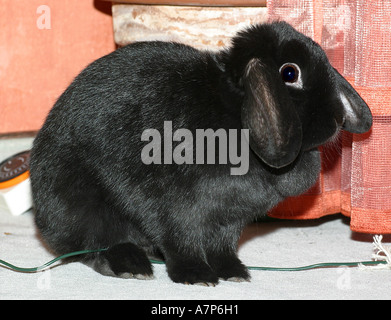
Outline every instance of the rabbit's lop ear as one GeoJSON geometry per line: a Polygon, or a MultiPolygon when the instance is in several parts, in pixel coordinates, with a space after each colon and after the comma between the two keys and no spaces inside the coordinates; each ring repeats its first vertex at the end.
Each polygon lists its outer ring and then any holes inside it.
{"type": "MultiPolygon", "coordinates": [[[[300,120],[279,73],[273,70],[274,63],[271,60],[264,63],[258,59],[254,58],[248,62],[242,81],[245,89],[245,101],[242,108],[242,124],[244,128],[249,129],[250,141],[249,141],[251,149],[268,165],[275,168],[280,168],[289,164],[295,160],[301,148],[302,138],[302,129],[300,120]]],[[[275,70],[279,69],[275,66],[275,70]]]]}
{"type": "Polygon", "coordinates": [[[344,120],[342,128],[347,131],[354,133],[365,133],[371,128],[372,124],[372,115],[370,110],[366,103],[344,77],[334,68],[336,75],[337,87],[340,101],[342,105],[343,114],[344,120]]]}

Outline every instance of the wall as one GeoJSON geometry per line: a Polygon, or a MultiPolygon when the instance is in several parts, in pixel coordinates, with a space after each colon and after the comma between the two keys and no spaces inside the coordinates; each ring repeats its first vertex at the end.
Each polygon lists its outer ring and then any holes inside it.
{"type": "MultiPolygon", "coordinates": [[[[231,45],[231,39],[238,31],[251,24],[267,22],[268,16],[266,7],[226,7],[184,6],[124,4],[114,4],[112,8],[114,35],[115,42],[120,45],[124,45],[141,39],[146,40],[178,41],[200,49],[213,50],[219,50],[231,45]]],[[[151,0],[142,0],[147,2],[151,0]]]]}
{"type": "Polygon", "coordinates": [[[35,131],[39,129],[52,105],[77,74],[88,64],[97,58],[114,50],[114,45],[111,11],[111,3],[97,0],[44,0],[0,0],[0,135],[17,132],[35,131]]]}

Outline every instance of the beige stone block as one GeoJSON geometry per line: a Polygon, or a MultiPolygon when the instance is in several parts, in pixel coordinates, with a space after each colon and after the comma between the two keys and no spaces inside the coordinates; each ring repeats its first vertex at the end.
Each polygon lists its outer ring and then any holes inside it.
{"type": "Polygon", "coordinates": [[[124,45],[136,41],[149,41],[154,40],[173,41],[185,43],[201,49],[208,49],[212,50],[219,49],[229,45],[231,37],[239,30],[251,24],[265,22],[267,19],[267,7],[203,7],[181,6],[139,5],[114,4],[112,8],[113,18],[114,34],[115,42],[120,45],[124,45]]]}

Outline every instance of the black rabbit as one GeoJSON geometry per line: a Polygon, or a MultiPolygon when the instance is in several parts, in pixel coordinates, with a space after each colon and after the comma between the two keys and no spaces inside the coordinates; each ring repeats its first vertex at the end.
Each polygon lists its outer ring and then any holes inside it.
{"type": "Polygon", "coordinates": [[[257,216],[264,214],[285,198],[303,193],[315,183],[320,171],[320,158],[317,147],[335,138],[341,128],[354,133],[363,133],[371,128],[372,117],[367,105],[350,85],[330,64],[321,47],[283,21],[252,26],[238,33],[232,40],[232,46],[219,52],[200,51],[184,44],[161,42],[141,42],[128,45],[92,63],[79,75],[59,98],[37,136],[32,150],[30,166],[36,225],[47,244],[58,254],[87,249],[109,248],[108,250],[84,256],[81,260],[104,275],[149,279],[154,274],[148,256],[161,256],[165,261],[169,276],[174,282],[216,284],[219,279],[241,281],[249,279],[249,272],[237,257],[237,243],[243,228],[257,216]],[[165,128],[175,131],[183,127],[195,139],[198,129],[224,130],[238,130],[237,140],[228,142],[238,153],[246,150],[247,140],[241,140],[239,133],[248,130],[250,151],[243,172],[232,173],[233,163],[217,160],[224,155],[224,139],[218,138],[214,147],[204,145],[203,154],[182,154],[197,148],[181,149],[178,155],[188,160],[181,164],[172,161],[168,152],[183,143],[183,136],[170,137],[165,128]],[[158,131],[162,144],[155,142],[146,154],[152,156],[146,163],[142,153],[158,131]],[[208,161],[203,162],[211,151],[215,152],[208,161]]]}

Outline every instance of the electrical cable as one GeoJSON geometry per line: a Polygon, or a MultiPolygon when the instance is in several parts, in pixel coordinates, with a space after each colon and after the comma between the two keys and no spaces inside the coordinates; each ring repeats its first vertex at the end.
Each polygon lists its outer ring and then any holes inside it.
{"type": "MultiPolygon", "coordinates": [[[[321,268],[330,268],[344,266],[350,267],[354,267],[360,265],[371,265],[386,264],[388,261],[361,261],[359,262],[342,262],[320,263],[305,266],[297,267],[266,267],[250,266],[246,267],[250,270],[267,271],[301,271],[314,269],[321,268]]],[[[70,257],[84,254],[100,252],[108,249],[96,249],[94,250],[87,250],[77,251],[66,254],[59,256],[52,260],[38,267],[28,268],[18,267],[7,262],[3,260],[0,260],[0,266],[2,265],[16,272],[33,273],[40,271],[48,267],[58,261],[70,257]]],[[[150,259],[151,264],[165,264],[164,261],[150,259]]]]}
{"type": "Polygon", "coordinates": [[[87,250],[77,251],[66,254],[59,256],[52,260],[38,267],[26,268],[18,267],[0,259],[0,265],[3,265],[14,271],[28,273],[32,273],[40,271],[44,269],[58,261],[66,258],[83,254],[92,253],[108,250],[106,249],[97,249],[93,250],[87,250]]]}
{"type": "Polygon", "coordinates": [[[384,261],[362,261],[358,262],[340,262],[320,263],[298,267],[262,267],[252,266],[246,267],[250,270],[271,271],[301,271],[314,269],[321,268],[332,268],[344,266],[349,267],[356,267],[361,264],[362,265],[372,265],[385,264],[388,262],[384,261]]]}

